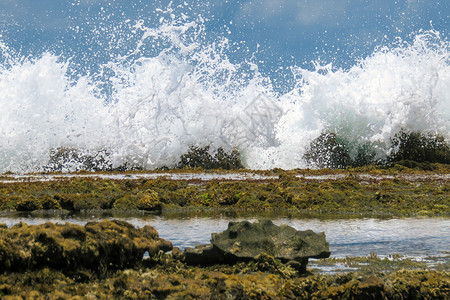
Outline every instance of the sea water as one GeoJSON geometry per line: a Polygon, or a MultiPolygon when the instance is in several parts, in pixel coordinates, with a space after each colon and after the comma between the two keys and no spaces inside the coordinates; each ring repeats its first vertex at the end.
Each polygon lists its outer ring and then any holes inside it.
{"type": "MultiPolygon", "coordinates": [[[[332,257],[341,258],[357,256],[367,256],[373,253],[383,258],[397,254],[420,260],[432,257],[448,261],[448,251],[450,223],[449,218],[392,218],[386,219],[364,218],[342,219],[324,219],[291,217],[279,215],[265,216],[272,219],[276,225],[288,225],[298,230],[312,230],[316,232],[324,232],[332,253],[332,257]]],[[[71,215],[61,215],[49,213],[45,216],[8,214],[0,215],[0,223],[4,223],[9,227],[21,222],[29,224],[41,224],[49,221],[61,224],[68,222],[83,225],[91,221],[98,221],[106,219],[120,219],[130,223],[139,228],[148,225],[155,227],[161,237],[172,242],[174,246],[183,250],[187,247],[195,247],[195,245],[210,243],[211,233],[218,233],[226,230],[229,221],[249,220],[253,222],[262,216],[248,215],[246,219],[238,216],[217,215],[208,217],[190,216],[178,214],[157,216],[153,215],[145,215],[137,216],[132,214],[107,216],[92,212],[71,215]]]]}
{"type": "MultiPolygon", "coordinates": [[[[309,69],[296,63],[285,67],[287,75],[274,81],[274,76],[262,71],[264,64],[254,57],[266,45],[262,44],[240,58],[239,45],[229,40],[225,29],[211,39],[210,16],[181,14],[174,4],[155,11],[158,22],[150,22],[141,16],[109,25],[109,15],[101,15],[88,30],[75,23],[70,28],[70,34],[77,39],[93,40],[92,45],[80,51],[74,43],[67,52],[48,49],[29,55],[7,45],[7,32],[0,36],[0,173],[8,171],[20,173],[44,170],[54,149],[74,149],[82,153],[106,153],[106,161],[114,167],[124,166],[148,169],[175,165],[181,156],[192,146],[230,149],[237,148],[246,167],[253,169],[268,169],[277,167],[287,169],[307,167],[303,155],[312,141],[325,131],[333,132],[356,144],[369,143],[380,159],[387,154],[392,137],[401,129],[442,135],[448,140],[450,136],[450,42],[434,29],[415,31],[409,41],[399,40],[374,47],[372,52],[355,59],[348,67],[337,67],[331,62],[314,61],[309,69]]],[[[78,170],[77,160],[69,161],[62,171],[78,170]]]]}

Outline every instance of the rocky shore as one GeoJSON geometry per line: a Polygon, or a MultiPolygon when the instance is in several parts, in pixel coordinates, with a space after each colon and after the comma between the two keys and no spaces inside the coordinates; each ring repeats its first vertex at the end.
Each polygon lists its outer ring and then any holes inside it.
{"type": "Polygon", "coordinates": [[[280,270],[277,263],[271,260],[254,264],[247,264],[234,267],[222,266],[210,268],[187,266],[171,258],[159,257],[160,261],[151,267],[144,267],[110,272],[101,278],[87,273],[77,276],[69,276],[59,271],[46,268],[32,272],[0,274],[0,295],[2,299],[201,299],[443,299],[448,299],[450,295],[450,275],[446,272],[415,270],[404,270],[389,274],[363,275],[356,273],[333,275],[311,275],[302,277],[292,276],[285,270],[280,270]]]}
{"type": "Polygon", "coordinates": [[[222,254],[235,256],[224,261],[220,256],[216,262],[210,261],[206,264],[193,263],[188,258],[188,248],[184,253],[159,237],[155,229],[147,225],[139,229],[123,221],[105,221],[88,223],[84,227],[68,223],[61,225],[50,223],[39,225],[18,224],[10,228],[0,225],[0,296],[4,299],[109,299],[117,298],[136,299],[379,299],[447,299],[450,295],[450,274],[446,271],[414,270],[400,270],[392,272],[362,273],[351,273],[331,275],[315,274],[293,262],[304,262],[304,258],[329,256],[328,246],[322,234],[296,231],[288,226],[276,226],[267,220],[251,223],[247,222],[231,223],[226,231],[212,236],[212,247],[221,247],[222,254]],[[248,235],[248,242],[242,239],[248,235]]]}
{"type": "Polygon", "coordinates": [[[136,210],[156,212],[163,210],[180,209],[231,209],[264,211],[271,210],[287,210],[294,213],[319,214],[408,216],[450,216],[450,170],[448,165],[436,165],[434,171],[421,171],[400,166],[389,169],[366,168],[343,170],[296,170],[292,171],[274,170],[263,172],[236,172],[219,170],[206,172],[193,170],[145,173],[134,172],[117,174],[113,173],[87,173],[44,176],[38,181],[33,180],[40,175],[18,179],[9,173],[0,177],[0,211],[18,211],[63,210],[75,212],[95,210],[136,210]]]}
{"type": "MultiPolygon", "coordinates": [[[[157,231],[150,226],[138,228],[119,220],[88,223],[84,226],[67,223],[63,225],[48,223],[37,225],[18,224],[8,228],[0,223],[0,298],[6,299],[232,299],[450,299],[450,276],[447,263],[432,270],[417,263],[380,259],[369,254],[367,258],[354,258],[366,268],[351,272],[325,275],[308,268],[308,262],[311,257],[325,264],[337,264],[341,262],[332,258],[324,259],[330,255],[325,237],[309,231],[300,232],[286,228],[281,231],[269,221],[250,223],[231,223],[226,231],[212,236],[211,243],[182,251],[160,238],[157,231]],[[275,236],[284,236],[283,240],[275,242],[275,236]],[[292,246],[284,241],[295,241],[292,246]]],[[[309,170],[248,172],[251,176],[240,178],[245,172],[189,170],[190,174],[201,175],[177,178],[188,171],[168,171],[165,176],[154,175],[145,177],[140,171],[121,174],[108,173],[96,177],[95,173],[61,174],[50,174],[51,179],[39,180],[15,179],[14,174],[0,175],[0,209],[3,213],[14,212],[85,212],[100,210],[154,213],[176,211],[202,210],[234,210],[264,212],[281,210],[311,216],[319,215],[352,216],[450,216],[450,192],[449,168],[445,165],[436,165],[433,171],[413,170],[398,166],[388,170],[373,168],[338,170],[309,170]]]]}

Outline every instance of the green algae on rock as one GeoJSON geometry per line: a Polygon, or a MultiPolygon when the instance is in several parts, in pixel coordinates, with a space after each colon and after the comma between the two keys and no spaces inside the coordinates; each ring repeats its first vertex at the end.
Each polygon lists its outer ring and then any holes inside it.
{"type": "Polygon", "coordinates": [[[120,179],[73,177],[45,182],[0,182],[0,211],[29,211],[47,209],[63,209],[71,211],[83,211],[109,209],[124,210],[138,210],[156,211],[183,208],[228,208],[252,210],[287,210],[298,213],[373,215],[386,215],[409,216],[413,215],[444,216],[450,215],[450,183],[448,175],[450,170],[447,166],[436,164],[437,170],[430,173],[399,166],[389,170],[379,169],[355,169],[343,171],[317,170],[296,170],[290,171],[274,170],[264,173],[272,175],[269,179],[229,180],[174,180],[165,178],[149,179],[127,179],[126,174],[120,179]]]}
{"type": "Polygon", "coordinates": [[[78,299],[86,297],[105,299],[119,298],[132,299],[440,299],[444,300],[450,298],[450,275],[446,271],[403,270],[388,274],[377,274],[365,275],[357,273],[330,275],[311,275],[300,277],[291,274],[285,270],[281,271],[274,261],[264,258],[257,266],[255,262],[241,264],[232,269],[228,266],[217,266],[213,268],[191,267],[170,259],[160,259],[158,264],[150,268],[120,270],[109,272],[106,277],[92,277],[87,280],[81,280],[55,270],[45,268],[31,272],[0,274],[0,296],[5,299],[8,297],[62,299],[78,299]]]}
{"type": "Polygon", "coordinates": [[[79,269],[88,269],[98,272],[103,272],[108,269],[120,269],[132,267],[138,264],[142,261],[145,252],[154,255],[160,251],[168,251],[172,249],[172,243],[159,238],[157,231],[152,226],[145,226],[139,229],[123,221],[113,220],[115,221],[88,222],[84,227],[68,223],[60,225],[49,222],[41,225],[29,225],[21,223],[9,228],[0,227],[0,270],[10,272],[31,270],[45,267],[49,267],[67,272],[72,272],[79,269]]]}

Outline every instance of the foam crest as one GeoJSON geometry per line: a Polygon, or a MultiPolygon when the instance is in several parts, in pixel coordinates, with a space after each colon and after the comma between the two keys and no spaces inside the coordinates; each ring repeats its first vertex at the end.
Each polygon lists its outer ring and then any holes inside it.
{"type": "Polygon", "coordinates": [[[37,170],[48,162],[49,150],[61,146],[87,148],[99,148],[103,146],[99,143],[104,121],[101,117],[106,108],[93,96],[92,88],[85,79],[81,79],[76,82],[70,82],[67,75],[68,63],[58,62],[58,58],[46,52],[41,58],[21,61],[0,74],[0,111],[2,115],[0,119],[1,155],[1,171],[9,170],[19,172],[37,170]]]}
{"type": "Polygon", "coordinates": [[[445,88],[450,84],[449,43],[440,39],[438,32],[429,31],[417,35],[411,44],[402,43],[394,47],[378,49],[370,56],[348,70],[333,69],[332,65],[321,66],[317,65],[314,71],[294,67],[298,85],[292,92],[280,97],[285,113],[277,125],[277,139],[281,142],[278,147],[267,149],[255,149],[252,153],[252,166],[256,168],[269,168],[275,166],[284,168],[305,167],[303,155],[312,139],[317,137],[324,130],[334,132],[354,144],[371,143],[380,159],[386,155],[392,137],[402,128],[413,131],[435,134],[442,134],[448,140],[450,136],[450,95],[445,88]],[[271,159],[259,159],[265,156],[271,159]]]}

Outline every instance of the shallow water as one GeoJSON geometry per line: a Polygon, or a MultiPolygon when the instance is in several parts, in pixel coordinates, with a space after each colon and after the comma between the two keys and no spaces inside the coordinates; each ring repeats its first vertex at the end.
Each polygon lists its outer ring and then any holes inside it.
{"type": "Polygon", "coordinates": [[[23,174],[3,175],[0,183],[29,182],[39,182],[71,179],[76,178],[89,178],[115,180],[124,180],[128,179],[132,180],[145,179],[156,179],[161,178],[175,180],[200,180],[204,181],[219,180],[261,180],[278,179],[278,176],[268,176],[250,172],[216,173],[208,173],[204,172],[198,173],[191,173],[187,172],[179,173],[170,173],[151,172],[147,173],[98,173],[92,173],[84,174],[72,173],[74,174],[64,173],[54,175],[52,174],[28,174],[30,175],[23,174]]]}
{"type": "MultiPolygon", "coordinates": [[[[160,172],[134,173],[89,173],[85,174],[75,173],[43,174],[5,174],[1,175],[0,183],[31,182],[39,182],[63,180],[78,178],[88,178],[114,180],[123,180],[156,179],[161,178],[173,180],[199,180],[203,181],[222,180],[270,180],[279,179],[279,175],[266,175],[245,171],[240,172],[222,173],[216,172],[212,173],[204,172],[184,172],[180,173],[160,172]]],[[[352,178],[363,181],[370,181],[391,180],[396,179],[412,181],[437,180],[450,180],[450,174],[404,174],[390,175],[361,173],[363,174],[351,174],[352,178]]],[[[341,180],[347,178],[349,174],[339,173],[341,174],[309,175],[296,175],[296,177],[307,180],[323,181],[328,180],[341,180]]]]}
{"type": "MultiPolygon", "coordinates": [[[[381,257],[395,254],[399,254],[421,260],[431,256],[446,261],[450,243],[450,218],[412,218],[390,219],[363,218],[359,219],[337,219],[293,218],[280,215],[271,217],[275,224],[286,224],[300,230],[310,229],[316,232],[325,232],[333,257],[362,256],[367,256],[373,253],[381,257]]],[[[237,221],[245,219],[239,216],[188,217],[174,214],[167,216],[127,214],[119,218],[138,227],[150,225],[157,229],[161,237],[171,241],[174,246],[182,249],[209,242],[212,233],[220,232],[226,229],[229,221],[237,221]]],[[[8,227],[21,222],[31,224],[39,224],[49,221],[60,223],[70,222],[79,224],[104,219],[117,219],[117,215],[101,215],[94,213],[87,213],[76,215],[49,215],[38,217],[34,215],[12,215],[4,214],[0,216],[0,223],[6,223],[8,227]]],[[[250,216],[247,220],[254,221],[258,217],[250,216]]]]}

